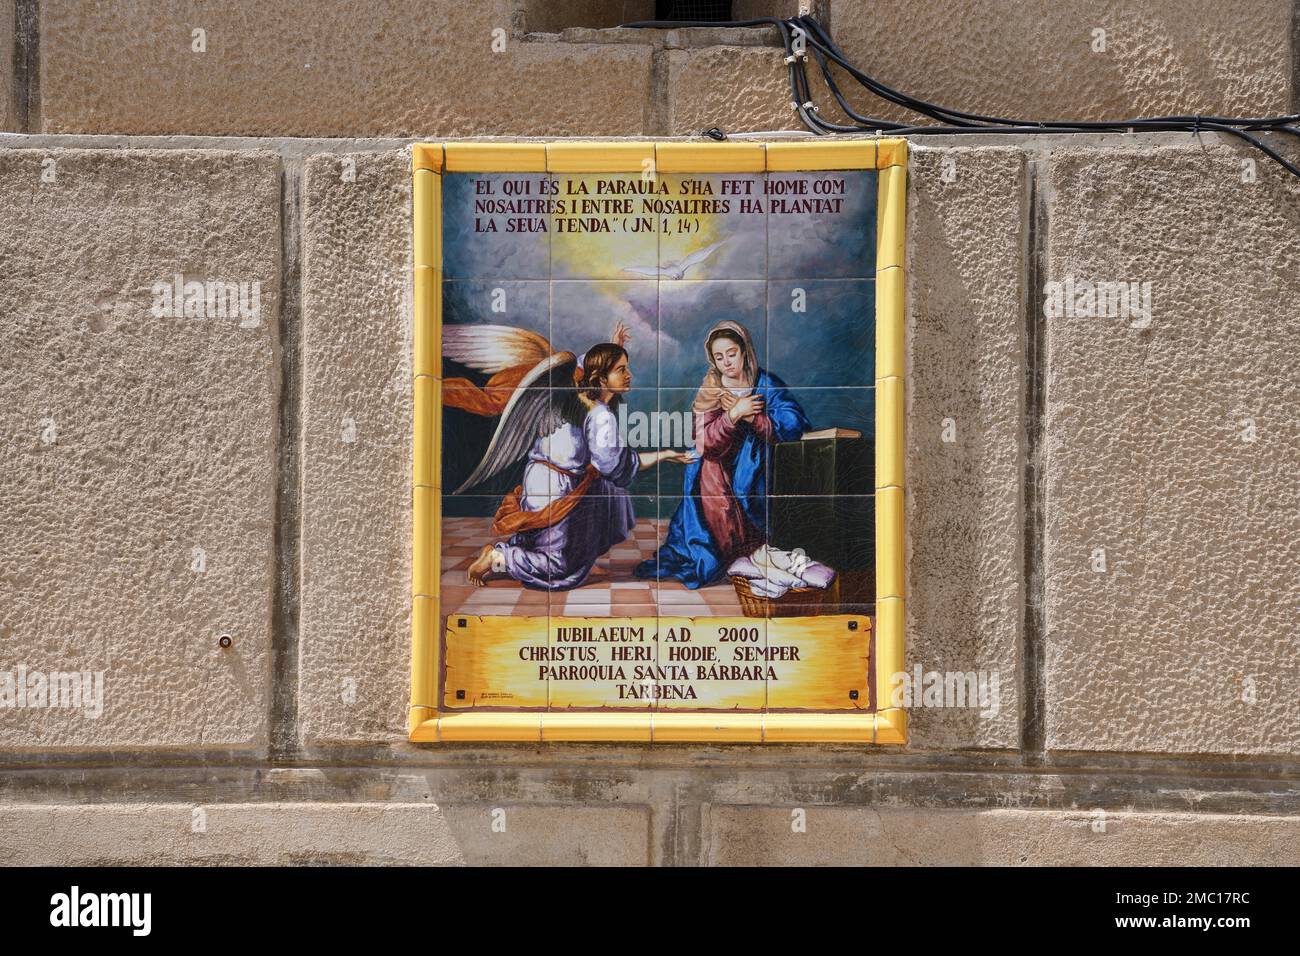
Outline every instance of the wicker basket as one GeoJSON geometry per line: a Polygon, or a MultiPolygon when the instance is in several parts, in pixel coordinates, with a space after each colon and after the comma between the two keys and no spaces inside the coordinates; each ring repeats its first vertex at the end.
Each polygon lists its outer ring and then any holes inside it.
{"type": "Polygon", "coordinates": [[[819,608],[825,604],[839,603],[840,583],[838,574],[827,588],[792,588],[779,598],[770,598],[753,594],[747,578],[732,574],[731,579],[739,600],[744,616],[766,618],[820,613],[819,608]]]}

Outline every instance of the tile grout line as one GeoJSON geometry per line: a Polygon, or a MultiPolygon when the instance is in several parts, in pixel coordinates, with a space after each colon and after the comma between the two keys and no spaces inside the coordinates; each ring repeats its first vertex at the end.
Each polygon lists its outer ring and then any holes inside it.
{"type": "Polygon", "coordinates": [[[1043,193],[1043,168],[1048,163],[1045,155],[1029,154],[1025,162],[1025,285],[1023,302],[1025,329],[1023,416],[1024,427],[1023,516],[1023,597],[1024,615],[1022,626],[1023,696],[1021,747],[1030,765],[1042,764],[1045,747],[1046,690],[1043,658],[1046,638],[1045,606],[1045,528],[1042,459],[1045,436],[1046,386],[1046,330],[1038,305],[1038,294],[1047,273],[1048,221],[1043,193]]]}
{"type": "Polygon", "coordinates": [[[643,109],[642,128],[645,136],[655,137],[664,135],[667,130],[671,108],[670,100],[671,96],[668,75],[669,70],[666,50],[656,45],[649,48],[650,61],[648,82],[649,90],[643,109]]]}
{"type": "Polygon", "coordinates": [[[1291,58],[1291,90],[1290,113],[1300,113],[1300,0],[1293,0],[1290,50],[1291,58]]]}
{"type": "Polygon", "coordinates": [[[279,359],[280,384],[277,437],[277,475],[274,556],[275,575],[272,614],[272,653],[268,757],[272,762],[299,754],[300,599],[301,595],[300,547],[301,543],[301,393],[303,377],[301,278],[302,234],[301,211],[302,161],[281,157],[281,301],[279,359]]]}
{"type": "Polygon", "coordinates": [[[1291,0],[1291,113],[1300,113],[1300,0],[1291,0]]]}
{"type": "Polygon", "coordinates": [[[14,0],[15,21],[13,76],[14,82],[13,103],[16,128],[24,133],[31,134],[33,126],[32,103],[36,104],[35,125],[39,126],[40,118],[39,83],[39,0],[14,0]]]}

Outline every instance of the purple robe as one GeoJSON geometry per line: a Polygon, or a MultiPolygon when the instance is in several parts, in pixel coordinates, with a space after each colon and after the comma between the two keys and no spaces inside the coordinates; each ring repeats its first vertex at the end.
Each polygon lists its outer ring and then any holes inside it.
{"type": "Polygon", "coordinates": [[[616,415],[599,401],[586,415],[582,429],[568,422],[535,442],[523,475],[520,505],[524,511],[535,511],[570,491],[581,479],[589,463],[600,473],[571,512],[550,528],[515,533],[506,542],[496,543],[493,567],[533,589],[566,590],[583,583],[598,558],[629,536],[635,524],[632,504],[626,490],[639,470],[639,455],[621,442],[616,415]]]}

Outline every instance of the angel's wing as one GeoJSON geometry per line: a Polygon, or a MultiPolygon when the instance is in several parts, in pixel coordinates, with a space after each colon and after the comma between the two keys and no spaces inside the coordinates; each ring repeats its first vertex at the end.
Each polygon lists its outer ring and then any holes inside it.
{"type": "Polygon", "coordinates": [[[691,254],[684,258],[678,267],[678,270],[683,273],[688,269],[703,262],[707,259],[723,244],[724,240],[712,244],[691,254]]]}
{"type": "Polygon", "coordinates": [[[666,273],[658,267],[625,267],[623,271],[629,273],[651,277],[658,277],[666,273]]]}
{"type": "Polygon", "coordinates": [[[476,370],[493,374],[513,366],[538,364],[556,352],[546,338],[539,334],[523,328],[497,325],[448,325],[443,327],[443,355],[476,370]]]}
{"type": "Polygon", "coordinates": [[[577,393],[572,383],[577,358],[571,352],[559,352],[548,357],[531,370],[514,390],[500,418],[496,430],[480,463],[454,494],[461,494],[498,474],[524,457],[536,439],[555,431],[578,402],[577,393]]]}

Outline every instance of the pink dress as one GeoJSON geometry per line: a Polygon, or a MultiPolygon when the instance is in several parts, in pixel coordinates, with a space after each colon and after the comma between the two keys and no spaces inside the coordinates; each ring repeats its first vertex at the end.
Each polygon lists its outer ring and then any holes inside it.
{"type": "Polygon", "coordinates": [[[765,542],[765,534],[748,520],[732,488],[730,475],[734,472],[734,460],[744,444],[747,434],[751,432],[766,446],[775,440],[772,424],[766,412],[734,423],[724,409],[719,407],[696,417],[695,424],[697,442],[702,452],[699,486],[700,501],[704,519],[725,561],[750,554],[765,542]]]}

